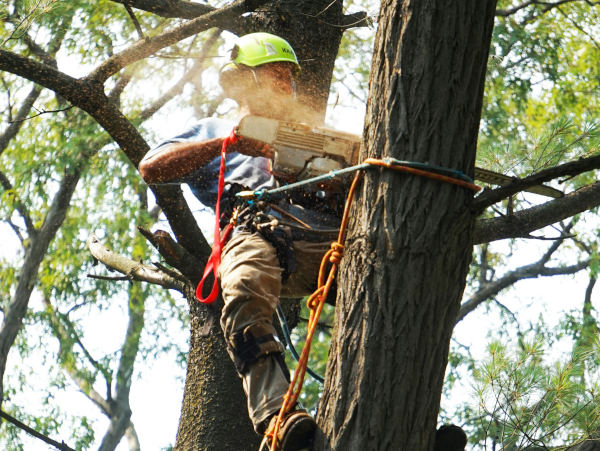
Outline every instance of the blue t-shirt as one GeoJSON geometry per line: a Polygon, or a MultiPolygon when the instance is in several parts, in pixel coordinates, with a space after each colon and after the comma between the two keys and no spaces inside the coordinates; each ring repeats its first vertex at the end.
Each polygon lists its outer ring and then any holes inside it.
{"type": "MultiPolygon", "coordinates": [[[[244,189],[256,190],[273,188],[279,186],[276,180],[269,170],[269,159],[262,157],[253,157],[234,152],[227,154],[225,178],[226,187],[235,184],[241,185],[244,189]]],[[[220,164],[220,156],[207,164],[179,179],[174,179],[170,183],[187,183],[195,197],[205,206],[213,210],[217,199],[218,180],[220,164]]],[[[146,158],[158,153],[168,145],[173,143],[201,141],[228,136],[235,126],[234,122],[216,118],[206,118],[199,121],[192,127],[175,137],[165,140],[146,154],[146,158]]],[[[317,207],[313,199],[309,202],[297,204],[285,204],[283,208],[313,227],[337,227],[339,223],[339,216],[326,213],[317,207]]]]}
{"type": "MultiPolygon", "coordinates": [[[[277,186],[275,179],[269,172],[269,159],[262,157],[251,157],[235,152],[227,154],[225,178],[225,185],[238,184],[248,189],[269,189],[277,186]]],[[[173,180],[172,182],[187,183],[194,194],[202,204],[213,209],[217,198],[218,180],[220,164],[220,156],[203,166],[199,168],[182,178],[173,180]]],[[[165,146],[175,143],[201,141],[228,136],[236,123],[216,118],[206,118],[199,121],[192,127],[177,136],[163,141],[153,149],[147,153],[146,158],[160,152],[165,146]]]]}

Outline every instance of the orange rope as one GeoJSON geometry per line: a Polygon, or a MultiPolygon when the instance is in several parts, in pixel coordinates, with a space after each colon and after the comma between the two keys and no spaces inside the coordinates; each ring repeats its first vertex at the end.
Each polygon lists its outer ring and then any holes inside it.
{"type": "Polygon", "coordinates": [[[403,165],[396,164],[382,160],[373,158],[367,158],[363,163],[374,166],[378,166],[397,171],[408,173],[433,179],[467,188],[475,192],[481,191],[481,187],[473,183],[470,183],[466,181],[434,172],[415,168],[403,165]]]}
{"type": "Polygon", "coordinates": [[[310,311],[307,333],[306,342],[298,362],[298,366],[287,392],[284,397],[284,401],[274,425],[264,434],[271,438],[271,451],[276,451],[277,445],[277,438],[283,418],[292,408],[296,403],[301,392],[308,364],[308,360],[311,344],[323,306],[328,295],[343,254],[343,245],[341,244],[344,240],[349,217],[349,212],[356,187],[365,172],[361,171],[356,174],[349,191],[343,214],[337,241],[331,244],[331,248],[324,256],[321,263],[318,279],[318,289],[307,299],[307,306],[310,311]],[[326,269],[328,262],[332,264],[326,279],[326,269]]]}

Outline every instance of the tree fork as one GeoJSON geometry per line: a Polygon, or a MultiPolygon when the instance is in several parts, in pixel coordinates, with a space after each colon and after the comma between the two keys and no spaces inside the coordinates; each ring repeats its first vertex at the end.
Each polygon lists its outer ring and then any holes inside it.
{"type": "MultiPolygon", "coordinates": [[[[432,450],[450,339],[471,259],[474,217],[470,210],[472,194],[465,189],[424,179],[385,172],[368,174],[355,202],[340,276],[334,333],[318,421],[323,433],[318,438],[315,449],[361,450],[365,449],[432,450]]],[[[440,1],[399,0],[383,3],[376,37],[362,159],[389,157],[425,162],[473,173],[478,128],[481,111],[485,71],[494,20],[495,0],[471,0],[449,8],[440,1]]]]}

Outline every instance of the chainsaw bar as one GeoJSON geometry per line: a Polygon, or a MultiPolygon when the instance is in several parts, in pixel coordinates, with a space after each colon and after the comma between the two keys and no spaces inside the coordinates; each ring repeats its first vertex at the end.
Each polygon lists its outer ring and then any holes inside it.
{"type": "MultiPolygon", "coordinates": [[[[502,186],[508,185],[512,182],[520,179],[516,177],[512,177],[499,173],[485,169],[483,169],[476,167],[475,169],[474,176],[475,180],[485,182],[491,184],[502,186]]],[[[564,196],[564,192],[546,185],[540,184],[525,189],[525,191],[552,198],[560,198],[564,196]]]]}

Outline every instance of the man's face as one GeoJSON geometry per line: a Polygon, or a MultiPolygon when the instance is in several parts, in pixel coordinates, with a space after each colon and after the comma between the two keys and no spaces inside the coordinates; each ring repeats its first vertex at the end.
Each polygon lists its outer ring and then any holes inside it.
{"type": "Polygon", "coordinates": [[[253,68],[254,74],[256,78],[254,83],[246,88],[246,97],[250,108],[253,114],[276,117],[280,117],[285,115],[289,108],[294,96],[294,80],[293,73],[294,67],[292,63],[286,62],[277,62],[273,63],[269,63],[253,68]]]}
{"type": "Polygon", "coordinates": [[[254,69],[258,80],[259,85],[264,85],[265,89],[271,90],[273,93],[284,96],[289,96],[293,95],[294,86],[293,67],[292,63],[286,62],[276,62],[274,63],[270,63],[259,66],[254,69]]]}

